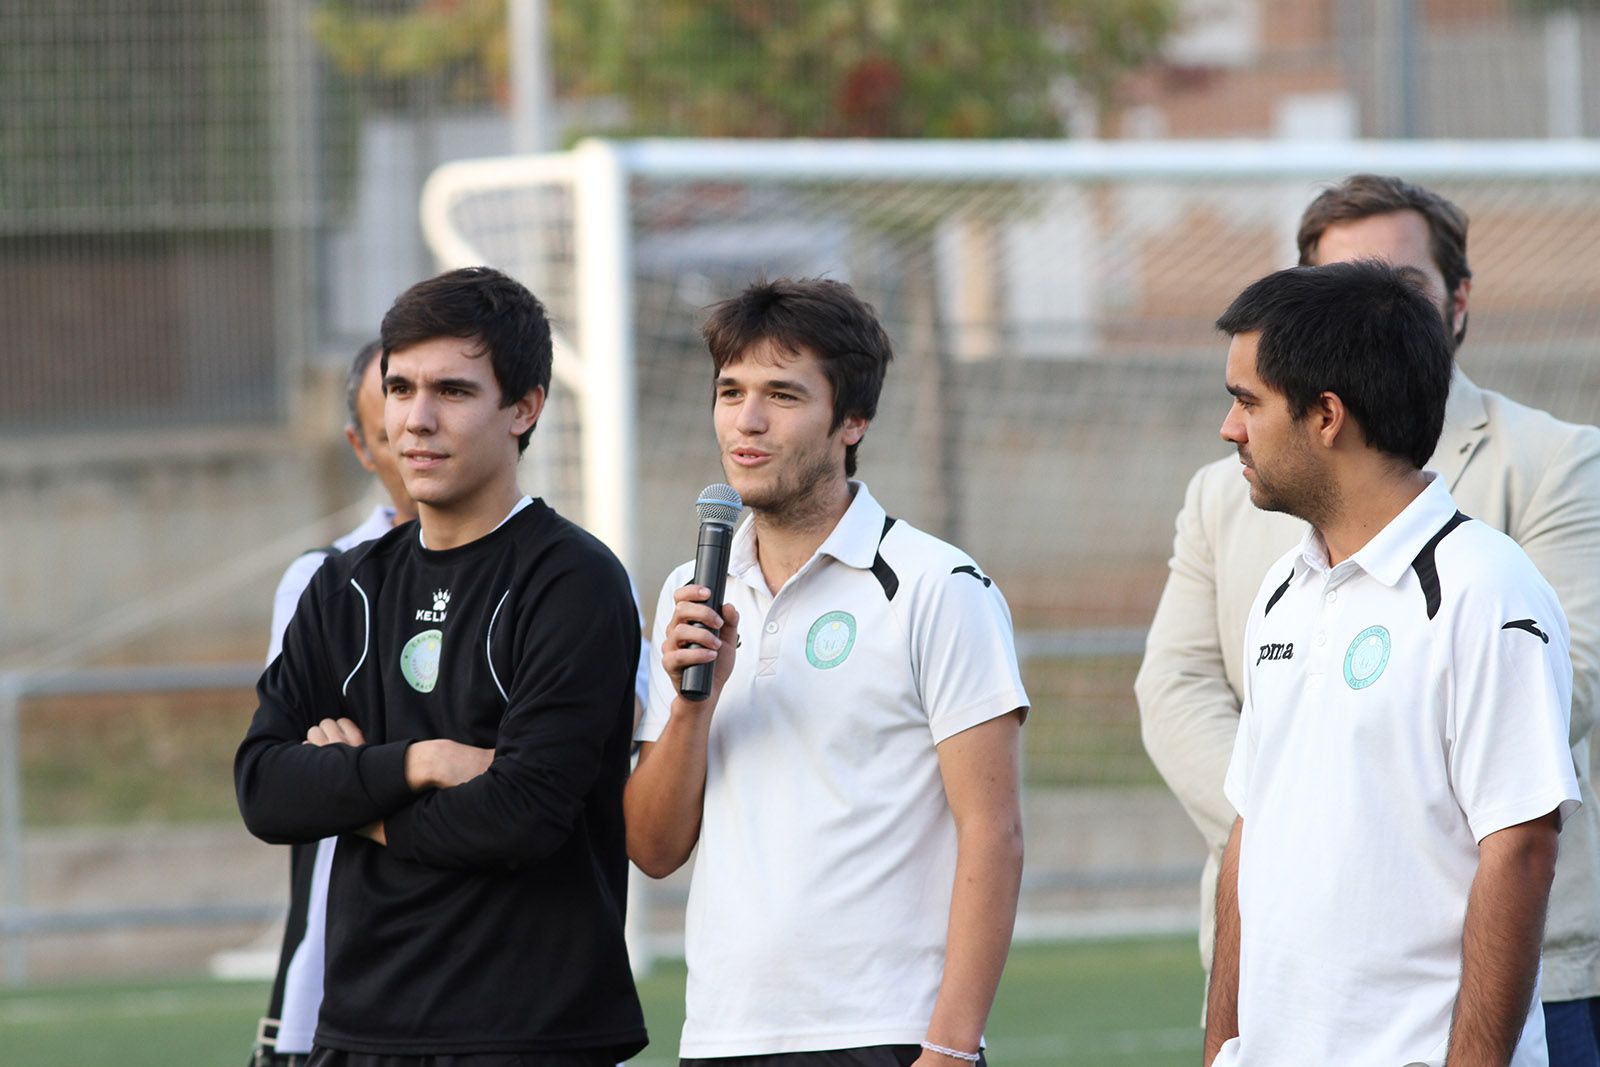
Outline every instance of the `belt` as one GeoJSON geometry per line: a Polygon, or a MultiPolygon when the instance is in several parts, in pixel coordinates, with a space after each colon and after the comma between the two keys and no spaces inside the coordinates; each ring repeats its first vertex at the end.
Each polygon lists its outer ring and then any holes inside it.
{"type": "Polygon", "coordinates": [[[259,1021],[256,1037],[256,1044],[248,1067],[306,1067],[309,1061],[309,1053],[278,1053],[275,1048],[279,1020],[265,1017],[259,1021]]]}

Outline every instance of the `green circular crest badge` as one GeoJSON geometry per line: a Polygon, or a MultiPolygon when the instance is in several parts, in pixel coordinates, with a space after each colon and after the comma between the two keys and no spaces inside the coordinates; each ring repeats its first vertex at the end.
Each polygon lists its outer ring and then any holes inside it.
{"type": "Polygon", "coordinates": [[[1372,685],[1382,674],[1390,658],[1391,646],[1390,634],[1384,626],[1370,626],[1358,634],[1352,641],[1344,658],[1343,671],[1345,681],[1350,688],[1360,690],[1372,685]]]}
{"type": "Polygon", "coordinates": [[[438,679],[442,640],[442,632],[436,628],[416,634],[405,644],[400,657],[400,665],[403,676],[411,687],[421,693],[429,693],[434,689],[438,679]]]}
{"type": "Polygon", "coordinates": [[[806,657],[813,667],[824,670],[834,668],[845,661],[853,647],[856,636],[856,621],[848,612],[834,611],[823,615],[815,621],[808,634],[806,646],[806,657]]]}

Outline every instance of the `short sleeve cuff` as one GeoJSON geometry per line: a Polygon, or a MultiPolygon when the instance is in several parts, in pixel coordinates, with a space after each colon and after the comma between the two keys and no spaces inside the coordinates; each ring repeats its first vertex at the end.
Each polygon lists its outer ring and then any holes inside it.
{"type": "Polygon", "coordinates": [[[634,681],[634,694],[641,706],[647,707],[649,702],[650,674],[650,658],[651,646],[648,640],[641,639],[641,649],[639,662],[634,681]]]}
{"type": "Polygon", "coordinates": [[[1030,706],[1028,695],[1021,688],[1009,687],[972,703],[957,711],[940,715],[930,723],[933,739],[936,745],[959,733],[1018,709],[1022,709],[1024,722],[1030,706]]]}
{"type": "Polygon", "coordinates": [[[1553,811],[1557,812],[1558,828],[1564,826],[1568,818],[1582,806],[1574,791],[1555,789],[1537,794],[1515,803],[1505,804],[1483,812],[1473,812],[1468,820],[1475,841],[1481,843],[1484,838],[1498,831],[1543,817],[1553,811]]]}
{"type": "Polygon", "coordinates": [[[1243,817],[1245,809],[1244,797],[1240,795],[1243,791],[1235,788],[1230,779],[1224,783],[1224,796],[1236,813],[1243,817]]]}
{"type": "MultiPolygon", "coordinates": [[[[1244,770],[1237,766],[1240,758],[1237,751],[1231,761],[1223,783],[1223,792],[1226,799],[1240,817],[1244,817],[1246,813],[1247,789],[1243,781],[1245,774],[1244,770]]],[[[1241,728],[1241,738],[1244,733],[1241,728]]]]}
{"type": "Polygon", "coordinates": [[[412,742],[408,740],[363,746],[359,750],[358,771],[363,787],[379,809],[386,812],[402,807],[413,799],[413,793],[405,778],[405,754],[412,742]]]}
{"type": "Polygon", "coordinates": [[[633,740],[638,743],[654,743],[661,736],[670,717],[670,713],[666,714],[653,714],[648,710],[635,729],[633,740]]]}

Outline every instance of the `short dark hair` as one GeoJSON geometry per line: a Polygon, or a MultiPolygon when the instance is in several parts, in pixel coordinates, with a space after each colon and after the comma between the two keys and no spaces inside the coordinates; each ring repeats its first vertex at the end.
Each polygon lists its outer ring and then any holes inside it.
{"type": "Polygon", "coordinates": [[[1286,396],[1292,418],[1301,419],[1324,391],[1338,395],[1374,449],[1400,458],[1417,468],[1425,466],[1435,449],[1442,427],[1452,371],[1452,347],[1441,317],[1426,294],[1419,272],[1372,259],[1312,267],[1296,267],[1277,272],[1248,285],[1217,321],[1217,327],[1229,335],[1258,331],[1257,372],[1265,383],[1286,396]]]}
{"type": "Polygon", "coordinates": [[[381,340],[375,339],[364,344],[354,358],[348,373],[345,385],[345,399],[347,411],[348,424],[360,434],[364,432],[359,411],[359,398],[361,386],[366,372],[373,360],[384,349],[381,340]]]}
{"type": "MultiPolygon", "coordinates": [[[[855,416],[869,420],[875,416],[885,373],[893,357],[892,346],[872,307],[858,297],[848,284],[821,278],[759,280],[736,296],[714,305],[702,331],[717,374],[756,345],[765,342],[794,355],[806,348],[817,355],[834,394],[831,432],[838,429],[846,417],[855,416]]],[[[854,475],[859,442],[846,447],[846,476],[854,475]]]]}
{"type": "MultiPolygon", "coordinates": [[[[1473,277],[1467,257],[1468,217],[1456,204],[1429,189],[1394,176],[1365,173],[1353,175],[1324,190],[1305,208],[1296,237],[1300,266],[1308,266],[1328,226],[1406,210],[1417,211],[1428,225],[1430,253],[1443,279],[1447,297],[1453,296],[1462,281],[1473,277]]],[[[1456,343],[1464,338],[1465,322],[1456,343]]]]}
{"type": "MultiPolygon", "coordinates": [[[[386,376],[389,357],[395,351],[441,337],[474,338],[480,346],[474,355],[488,355],[501,392],[501,407],[510,407],[536,387],[548,392],[553,358],[550,326],[544,306],[526,287],[498,270],[481,266],[453,270],[416,284],[404,292],[385,315],[380,330],[383,353],[382,371],[386,376]]],[[[533,430],[531,426],[518,440],[519,452],[526,449],[533,430]]]]}

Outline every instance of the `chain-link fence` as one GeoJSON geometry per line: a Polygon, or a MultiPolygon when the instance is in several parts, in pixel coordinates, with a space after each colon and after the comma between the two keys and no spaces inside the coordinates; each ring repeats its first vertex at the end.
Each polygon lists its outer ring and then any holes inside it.
{"type": "MultiPolygon", "coordinates": [[[[631,193],[618,209],[629,232],[631,268],[615,292],[630,303],[638,394],[636,436],[638,550],[633,563],[645,586],[679,562],[691,541],[693,492],[721,475],[710,430],[711,369],[697,331],[707,306],[761,275],[826,275],[851,282],[878,310],[898,350],[876,419],[861,449],[861,473],[893,514],[963,545],[1002,584],[1021,630],[1032,634],[1030,687],[1038,707],[1029,734],[1030,773],[1041,783],[1152,781],[1138,738],[1130,683],[1140,650],[1136,629],[1149,617],[1164,579],[1174,516],[1186,481],[1200,463],[1229,453],[1216,432],[1228,403],[1221,381],[1225,345],[1210,324],[1250,280],[1294,261],[1293,232],[1303,205],[1348,164],[1408,174],[1457,201],[1472,215],[1473,315],[1461,363],[1480,382],[1576,422],[1600,417],[1600,267],[1572,251],[1600,234],[1600,153],[1516,145],[1438,151],[1368,144],[1359,156],[1334,148],[1250,155],[1236,146],[1074,150],[1069,147],[652,142],[618,149],[631,193]],[[1070,635],[1088,632],[1126,634],[1088,646],[1070,635]]],[[[530,267],[561,294],[560,274],[584,270],[585,240],[581,227],[538,251],[558,217],[547,211],[563,178],[522,181],[517,161],[487,161],[441,174],[430,202],[461,253],[530,267]]],[[[586,513],[581,494],[564,501],[574,515],[586,513]]]]}
{"type": "Polygon", "coordinates": [[[508,152],[516,140],[509,100],[516,62],[531,63],[554,101],[540,134],[548,145],[582,133],[955,136],[1569,136],[1600,132],[1600,16],[1587,5],[1514,0],[1184,0],[794,3],[790,0],[723,0],[620,5],[592,0],[539,0],[545,34],[536,42],[508,39],[508,0],[18,0],[0,9],[0,151],[0,327],[7,337],[11,387],[0,400],[0,425],[48,430],[228,423],[281,417],[303,365],[360,343],[395,293],[430,267],[412,211],[423,176],[444,159],[508,152]]]}
{"type": "MultiPolygon", "coordinates": [[[[347,505],[354,477],[334,470],[337,416],[297,421],[306,369],[343,363],[400,290],[436,268],[416,215],[423,180],[443,160],[504,154],[516,140],[506,0],[13,0],[0,14],[0,321],[10,388],[0,398],[0,425],[25,446],[0,457],[0,539],[13,557],[0,624],[0,662],[25,667],[39,650],[134,664],[253,658],[264,644],[272,581],[293,553],[343,532],[313,521],[347,505]],[[272,560],[239,552],[289,538],[272,560]]],[[[1138,743],[1130,686],[1141,633],[1158,593],[1182,482],[1219,444],[1221,346],[1208,324],[1243,282],[1290,260],[1292,221],[1317,184],[1310,176],[1196,181],[1151,173],[1136,181],[1032,176],[757,177],[723,173],[634,175],[629,189],[627,311],[636,389],[635,571],[646,602],[693,537],[692,492],[720,475],[711,449],[706,361],[695,334],[704,307],[761,272],[831,275],[854,282],[881,312],[900,353],[862,457],[862,473],[897,516],[958,541],[1000,579],[1017,618],[1036,712],[1026,732],[1033,803],[1062,787],[1155,783],[1138,743]]],[[[547,0],[551,143],[591,131],[1146,137],[1530,136],[1600,133],[1599,27],[1589,10],[1526,0],[1184,0],[1180,3],[795,3],[791,0],[620,5],[599,0],[547,0]],[[1022,84],[961,96],[1016,57],[995,43],[1054,11],[1063,21],[1029,62],[1060,64],[1022,84]],[[1090,8],[1135,20],[1127,52],[1091,55],[1090,8]],[[796,24],[828,8],[842,12],[835,25],[796,24]],[[786,41],[813,48],[772,61],[786,41]]],[[[168,866],[199,908],[280,892],[276,859],[241,890],[186,876],[220,854],[212,830],[235,834],[223,763],[248,711],[248,693],[204,696],[57,693],[19,701],[22,778],[34,906],[115,910],[113,889],[129,868],[102,862],[115,840],[193,850],[168,866]]],[[[1578,421],[1600,418],[1592,364],[1600,281],[1587,249],[1600,225],[1592,179],[1483,178],[1411,170],[1473,215],[1474,317],[1462,364],[1482,384],[1578,421]]],[[[545,297],[574,350],[582,353],[573,186],[549,182],[465,198],[453,207],[461,232],[545,297]]],[[[560,381],[526,464],[526,484],[580,518],[587,508],[580,396],[560,381]]],[[[1069,884],[1085,858],[1063,842],[1056,857],[1035,849],[1035,883],[1069,884]]],[[[1359,141],[1314,176],[1332,179],[1358,166],[1359,141]]],[[[131,968],[149,957],[135,940],[113,932],[131,968]]],[[[122,906],[145,909],[167,888],[152,882],[122,906]]]]}

